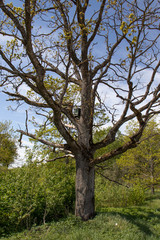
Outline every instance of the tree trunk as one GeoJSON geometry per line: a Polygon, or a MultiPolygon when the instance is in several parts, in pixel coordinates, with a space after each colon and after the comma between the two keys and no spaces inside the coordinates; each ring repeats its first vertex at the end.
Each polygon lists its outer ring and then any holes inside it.
{"type": "Polygon", "coordinates": [[[76,158],[76,187],[75,185],[76,192],[75,216],[81,217],[82,220],[86,221],[94,217],[95,213],[94,195],[95,181],[95,172],[94,167],[90,167],[89,164],[89,159],[88,159],[82,155],[84,154],[79,154],[76,158]]]}
{"type": "Polygon", "coordinates": [[[154,183],[153,185],[152,183],[151,188],[151,192],[154,196],[155,192],[154,183]]]}

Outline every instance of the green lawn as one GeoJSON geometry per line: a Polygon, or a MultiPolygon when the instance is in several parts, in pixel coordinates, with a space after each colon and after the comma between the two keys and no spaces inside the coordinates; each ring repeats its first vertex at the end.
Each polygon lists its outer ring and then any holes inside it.
{"type": "Polygon", "coordinates": [[[141,207],[114,208],[104,208],[98,213],[94,219],[87,222],[83,222],[73,216],[72,215],[65,219],[55,222],[41,226],[34,227],[29,231],[25,231],[11,236],[7,238],[0,238],[0,240],[65,240],[160,240],[160,200],[157,196],[153,198],[148,198],[146,205],[141,207]]]}

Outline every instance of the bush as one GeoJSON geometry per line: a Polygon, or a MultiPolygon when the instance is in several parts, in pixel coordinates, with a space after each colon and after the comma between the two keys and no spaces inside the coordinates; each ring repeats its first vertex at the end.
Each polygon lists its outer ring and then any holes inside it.
{"type": "Polygon", "coordinates": [[[0,191],[0,234],[8,233],[8,232],[20,230],[24,228],[30,228],[34,224],[40,224],[66,216],[68,212],[73,210],[74,204],[75,195],[74,172],[74,167],[72,163],[67,164],[61,161],[62,162],[43,164],[38,166],[37,164],[30,164],[26,166],[20,168],[8,170],[0,173],[0,182],[1,186],[0,191]]]}
{"type": "Polygon", "coordinates": [[[98,211],[106,207],[124,207],[136,205],[140,205],[144,204],[145,200],[145,193],[141,186],[137,185],[134,186],[130,188],[127,188],[123,186],[120,186],[114,183],[110,182],[99,176],[97,176],[96,181],[95,197],[96,201],[96,210],[98,211]]]}
{"type": "MultiPolygon", "coordinates": [[[[38,165],[34,163],[16,169],[4,170],[0,172],[0,235],[21,230],[25,228],[29,228],[35,224],[40,224],[58,219],[67,216],[69,212],[73,211],[75,198],[75,185],[74,181],[75,177],[75,167],[72,161],[66,164],[65,160],[58,162],[52,162],[45,164],[38,165]]],[[[101,210],[106,207],[122,207],[134,205],[140,205],[144,203],[145,198],[145,194],[142,188],[138,185],[129,189],[107,181],[103,177],[96,176],[96,188],[95,192],[96,204],[96,210],[101,210]]]]}

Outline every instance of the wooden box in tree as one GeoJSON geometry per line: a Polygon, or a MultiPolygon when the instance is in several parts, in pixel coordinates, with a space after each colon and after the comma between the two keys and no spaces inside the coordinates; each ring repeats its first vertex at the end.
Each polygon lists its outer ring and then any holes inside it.
{"type": "Polygon", "coordinates": [[[73,108],[73,113],[74,117],[79,119],[81,114],[81,108],[77,107],[75,108],[73,108]]]}

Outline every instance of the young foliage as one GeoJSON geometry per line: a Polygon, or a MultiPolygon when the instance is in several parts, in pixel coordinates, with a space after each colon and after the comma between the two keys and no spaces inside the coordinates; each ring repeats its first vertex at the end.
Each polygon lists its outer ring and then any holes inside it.
{"type": "MultiPolygon", "coordinates": [[[[158,123],[154,119],[150,121],[149,122],[146,127],[137,147],[131,150],[129,150],[120,157],[117,161],[118,166],[122,169],[123,173],[123,177],[124,181],[133,184],[140,184],[145,188],[150,188],[153,194],[156,186],[160,184],[160,150],[159,152],[160,144],[160,131],[158,123]]],[[[137,127],[137,123],[133,122],[127,127],[127,131],[129,135],[136,131],[137,127]]]]}

